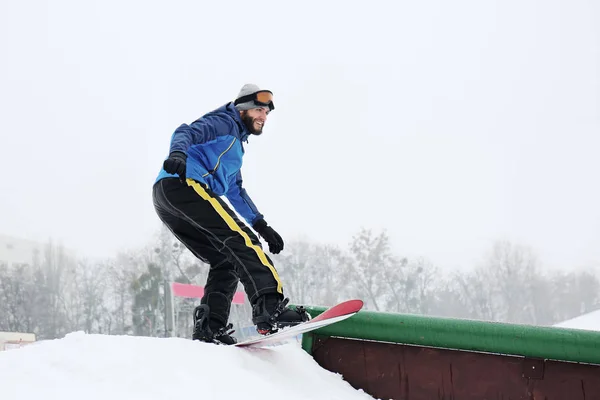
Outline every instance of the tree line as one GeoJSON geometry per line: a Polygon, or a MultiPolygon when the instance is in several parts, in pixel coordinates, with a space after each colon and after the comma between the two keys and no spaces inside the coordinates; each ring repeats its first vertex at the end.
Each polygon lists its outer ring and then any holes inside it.
{"type": "MultiPolygon", "coordinates": [[[[527,246],[506,241],[497,241],[479,264],[467,270],[444,272],[424,257],[411,259],[393,253],[387,233],[360,229],[345,248],[303,240],[287,243],[284,253],[272,257],[292,303],[327,306],[348,298],[362,298],[369,310],[539,325],[551,325],[600,307],[600,280],[594,271],[559,270],[545,271],[533,250],[527,246]]],[[[165,290],[171,281],[204,285],[209,266],[195,258],[165,230],[161,228],[154,241],[143,248],[121,253],[101,261],[91,261],[70,256],[60,245],[49,242],[44,251],[27,264],[0,264],[0,331],[18,331],[35,333],[39,339],[59,338],[72,331],[120,335],[167,336],[165,320],[165,290]]],[[[189,338],[191,334],[191,313],[198,300],[177,298],[175,302],[176,333],[189,338]]],[[[250,306],[245,304],[234,309],[231,319],[241,325],[250,321],[250,306]]]]}

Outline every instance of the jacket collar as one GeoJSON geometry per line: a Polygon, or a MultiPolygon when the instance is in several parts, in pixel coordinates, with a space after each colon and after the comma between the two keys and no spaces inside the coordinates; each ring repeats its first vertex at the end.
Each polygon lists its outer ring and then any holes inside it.
{"type": "Polygon", "coordinates": [[[219,110],[223,110],[223,112],[231,116],[238,125],[240,129],[240,139],[245,142],[248,142],[248,138],[250,133],[243,122],[241,118],[240,113],[235,107],[233,102],[230,102],[220,108],[219,110]]]}
{"type": "Polygon", "coordinates": [[[226,115],[234,120],[234,121],[238,126],[240,134],[240,140],[244,142],[248,142],[248,138],[250,135],[250,133],[244,124],[241,118],[239,111],[235,107],[233,102],[230,102],[204,115],[218,114],[226,115]]]}

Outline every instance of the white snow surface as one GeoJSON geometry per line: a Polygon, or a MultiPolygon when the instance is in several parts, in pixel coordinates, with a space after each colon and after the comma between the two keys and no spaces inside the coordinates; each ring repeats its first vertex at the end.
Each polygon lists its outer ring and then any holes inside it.
{"type": "Polygon", "coordinates": [[[570,328],[577,329],[596,331],[600,331],[600,310],[594,311],[554,325],[556,327],[570,328]]]}
{"type": "Polygon", "coordinates": [[[323,369],[295,342],[277,347],[248,349],[204,343],[181,338],[159,338],[89,334],[74,332],[61,339],[41,341],[16,349],[0,352],[0,390],[2,399],[95,400],[233,399],[340,400],[364,400],[373,398],[362,391],[354,389],[339,375],[323,369]]]}

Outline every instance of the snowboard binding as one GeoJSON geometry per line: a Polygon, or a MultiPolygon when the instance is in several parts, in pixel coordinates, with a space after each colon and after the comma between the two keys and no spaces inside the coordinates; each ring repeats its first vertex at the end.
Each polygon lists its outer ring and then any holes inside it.
{"type": "Polygon", "coordinates": [[[310,320],[310,316],[303,306],[297,306],[295,310],[288,307],[289,299],[287,298],[277,302],[273,310],[270,313],[268,309],[272,303],[273,298],[269,299],[265,297],[259,299],[253,307],[253,322],[255,323],[258,333],[262,335],[268,335],[276,332],[280,329],[297,325],[310,320]],[[270,305],[269,300],[272,300],[270,305]]]}
{"type": "Polygon", "coordinates": [[[194,309],[194,328],[192,338],[192,340],[197,340],[210,343],[230,345],[237,343],[236,338],[230,335],[235,332],[231,323],[220,327],[212,321],[210,319],[210,307],[206,304],[201,304],[194,309]]]}

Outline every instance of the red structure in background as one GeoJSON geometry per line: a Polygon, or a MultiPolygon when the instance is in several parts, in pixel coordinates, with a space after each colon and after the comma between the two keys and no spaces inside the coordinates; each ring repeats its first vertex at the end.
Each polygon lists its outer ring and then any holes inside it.
{"type": "MultiPolygon", "coordinates": [[[[204,288],[201,286],[173,282],[171,285],[173,295],[178,297],[197,298],[202,298],[204,294],[204,288]]],[[[245,296],[243,292],[237,291],[234,295],[232,303],[235,304],[243,304],[245,300],[245,296]]]]}

